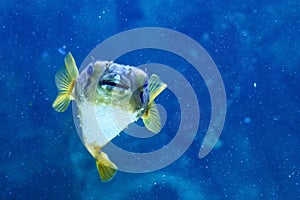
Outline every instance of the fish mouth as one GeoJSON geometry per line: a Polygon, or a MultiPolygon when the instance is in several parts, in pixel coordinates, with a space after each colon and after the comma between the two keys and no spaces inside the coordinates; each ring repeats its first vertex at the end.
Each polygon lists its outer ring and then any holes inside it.
{"type": "Polygon", "coordinates": [[[106,85],[108,86],[120,88],[126,90],[130,89],[128,88],[130,87],[126,85],[126,84],[115,81],[109,80],[103,80],[101,83],[102,86],[106,85]]]}
{"type": "Polygon", "coordinates": [[[130,87],[130,81],[125,77],[117,73],[107,73],[109,74],[104,75],[100,81],[99,84],[100,84],[102,88],[109,89],[124,90],[128,90],[130,87]]]}

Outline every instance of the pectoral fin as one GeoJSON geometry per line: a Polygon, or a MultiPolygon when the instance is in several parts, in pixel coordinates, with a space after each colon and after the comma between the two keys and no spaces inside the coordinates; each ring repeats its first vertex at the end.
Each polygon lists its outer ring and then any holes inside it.
{"type": "Polygon", "coordinates": [[[154,100],[167,86],[164,82],[162,82],[160,78],[155,74],[152,74],[150,78],[149,83],[150,99],[149,104],[151,104],[154,100]]]}
{"type": "Polygon", "coordinates": [[[153,133],[157,133],[160,132],[161,128],[161,123],[160,116],[158,111],[157,106],[154,101],[153,102],[149,104],[146,111],[142,117],[142,119],[147,129],[153,132],[153,133]]]}
{"type": "Polygon", "coordinates": [[[67,108],[73,98],[72,96],[72,92],[74,87],[75,81],[78,76],[78,70],[74,59],[70,52],[69,52],[65,58],[65,67],[58,71],[56,75],[55,74],[55,79],[56,85],[58,89],[58,95],[52,106],[56,111],[60,112],[64,112],[67,108]]]}
{"type": "Polygon", "coordinates": [[[143,116],[142,117],[144,123],[147,129],[153,132],[153,133],[157,133],[160,132],[161,128],[161,121],[160,116],[158,111],[157,106],[154,101],[154,99],[168,86],[163,82],[162,82],[160,78],[157,75],[153,74],[152,74],[149,81],[149,88],[150,96],[149,103],[145,112],[143,116]]]}
{"type": "Polygon", "coordinates": [[[96,165],[98,170],[99,176],[100,174],[101,181],[106,182],[111,180],[114,176],[117,170],[117,166],[112,162],[109,159],[107,155],[103,152],[99,152],[99,153],[96,158],[96,165]]]}

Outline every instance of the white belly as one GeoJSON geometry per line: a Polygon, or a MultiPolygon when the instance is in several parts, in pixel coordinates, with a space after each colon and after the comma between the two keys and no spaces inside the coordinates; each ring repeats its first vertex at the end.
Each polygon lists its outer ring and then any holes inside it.
{"type": "Polygon", "coordinates": [[[118,108],[113,107],[109,106],[95,106],[89,102],[85,102],[80,105],[78,105],[80,121],[82,132],[82,138],[84,141],[86,147],[90,150],[90,148],[94,148],[95,146],[102,147],[112,140],[114,138],[131,123],[137,120],[136,113],[130,114],[125,111],[118,108]]]}

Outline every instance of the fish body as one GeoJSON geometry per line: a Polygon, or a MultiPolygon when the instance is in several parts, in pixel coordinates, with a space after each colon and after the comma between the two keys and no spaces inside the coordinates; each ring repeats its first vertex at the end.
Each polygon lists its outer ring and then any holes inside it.
{"type": "Polygon", "coordinates": [[[142,70],[135,67],[115,63],[107,61],[92,61],[79,75],[75,61],[70,52],[65,58],[65,68],[57,73],[55,78],[59,93],[53,104],[54,109],[59,112],[65,111],[69,105],[70,101],[74,100],[78,109],[79,127],[81,128],[80,137],[83,143],[91,155],[95,158],[98,171],[102,181],[109,181],[114,175],[117,170],[117,166],[110,161],[108,157],[101,149],[114,138],[118,135],[130,124],[141,118],[148,129],[155,133],[159,132],[161,127],[159,114],[154,100],[158,94],[166,88],[166,84],[162,82],[157,75],[152,75],[149,79],[147,74],[142,70]]]}

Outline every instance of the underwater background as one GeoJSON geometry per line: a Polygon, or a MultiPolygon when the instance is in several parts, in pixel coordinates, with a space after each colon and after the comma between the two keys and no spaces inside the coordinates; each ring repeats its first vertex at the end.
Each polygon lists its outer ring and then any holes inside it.
{"type": "MultiPolygon", "coordinates": [[[[113,0],[109,1],[26,1],[0,1],[0,83],[1,96],[0,113],[1,119],[0,150],[0,199],[153,199],[179,199],[183,200],[204,199],[300,199],[300,106],[299,101],[300,87],[300,2],[295,0],[259,1],[208,1],[165,1],[161,0],[143,1],[134,0],[130,1],[113,0]],[[224,127],[216,147],[203,159],[198,159],[198,152],[210,120],[210,96],[201,76],[195,76],[187,62],[162,51],[138,51],[121,58],[118,62],[137,66],[144,63],[157,62],[171,66],[189,79],[197,95],[200,109],[201,118],[197,135],[189,149],[177,160],[170,165],[157,171],[146,173],[127,173],[119,171],[111,182],[105,183],[100,181],[93,159],[82,144],[76,132],[71,107],[65,113],[57,113],[51,106],[57,94],[54,78],[56,72],[63,64],[64,57],[70,50],[79,66],[94,47],[107,38],[123,31],[140,27],[162,27],[172,29],[187,35],[202,45],[216,63],[224,82],[227,99],[227,113],[224,127]]],[[[122,137],[128,142],[122,147],[136,151],[146,152],[157,149],[171,141],[178,127],[178,101],[169,90],[159,96],[158,103],[166,107],[168,117],[162,132],[149,140],[126,140],[126,134],[122,134],[112,141],[122,146],[122,137]]]]}

